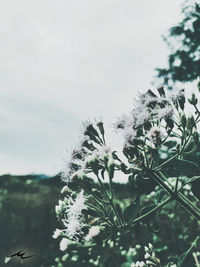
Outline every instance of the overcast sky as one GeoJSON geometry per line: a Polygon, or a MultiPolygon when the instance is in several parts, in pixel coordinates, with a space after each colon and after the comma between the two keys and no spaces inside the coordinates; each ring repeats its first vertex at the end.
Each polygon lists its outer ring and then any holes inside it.
{"type": "Polygon", "coordinates": [[[170,0],[166,1],[154,0],[70,0],[20,0],[0,1],[0,145],[0,174],[10,173],[15,174],[42,173],[53,175],[60,171],[63,160],[67,155],[67,150],[73,147],[78,140],[80,126],[82,121],[91,118],[102,116],[108,126],[122,113],[130,110],[133,99],[137,91],[142,91],[152,87],[151,83],[155,74],[154,68],[164,66],[167,61],[168,49],[161,37],[172,26],[180,21],[182,0],[170,0]]]}

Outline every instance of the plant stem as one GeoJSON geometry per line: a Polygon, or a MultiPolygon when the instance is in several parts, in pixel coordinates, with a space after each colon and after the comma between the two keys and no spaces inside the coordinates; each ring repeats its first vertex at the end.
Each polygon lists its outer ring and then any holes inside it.
{"type": "Polygon", "coordinates": [[[107,191],[105,187],[105,186],[98,175],[96,175],[100,184],[101,188],[102,186],[103,192],[105,196],[109,202],[109,203],[111,206],[117,218],[119,224],[122,228],[122,223],[119,217],[117,210],[116,210],[114,205],[113,202],[112,197],[111,199],[107,193],[107,191]]]}
{"type": "Polygon", "coordinates": [[[171,196],[171,198],[175,200],[181,205],[188,211],[196,218],[199,220],[200,220],[200,213],[199,209],[190,202],[183,194],[179,192],[175,192],[165,184],[165,182],[160,178],[158,174],[152,172],[151,174],[151,178],[153,179],[165,189],[171,196]]]}
{"type": "Polygon", "coordinates": [[[176,154],[161,164],[154,169],[152,170],[155,171],[156,171],[160,169],[165,165],[174,159],[180,154],[178,153],[176,153],[176,154]]]}
{"type": "Polygon", "coordinates": [[[164,201],[154,208],[148,212],[143,215],[139,217],[134,220],[129,224],[125,226],[130,226],[135,223],[142,220],[143,219],[148,216],[152,214],[156,211],[160,209],[162,207],[169,203],[169,202],[173,200],[170,196],[169,198],[164,201]]]}

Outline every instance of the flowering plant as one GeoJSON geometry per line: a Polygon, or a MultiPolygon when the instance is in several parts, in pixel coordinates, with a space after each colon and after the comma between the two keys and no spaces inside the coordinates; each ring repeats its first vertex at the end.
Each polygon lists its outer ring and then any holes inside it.
{"type": "MultiPolygon", "coordinates": [[[[188,213],[194,217],[195,222],[200,219],[199,198],[200,200],[200,167],[197,160],[190,160],[191,155],[195,155],[199,143],[198,124],[200,120],[200,111],[198,107],[198,100],[194,93],[187,101],[184,90],[166,91],[161,87],[155,92],[149,90],[145,93],[139,95],[130,114],[121,116],[114,125],[115,129],[122,132],[124,139],[122,154],[112,150],[106,142],[103,121],[88,122],[84,124],[83,139],[80,146],[73,150],[67,168],[61,175],[62,180],[68,184],[60,191],[64,197],[56,206],[56,213],[62,229],[56,229],[53,238],[61,237],[60,249],[66,252],[61,261],[65,261],[70,258],[86,266],[130,266],[125,264],[127,256],[121,252],[128,251],[135,245],[134,241],[137,237],[137,231],[141,225],[152,232],[158,232],[162,227],[160,220],[163,208],[173,202],[183,207],[188,213]],[[120,175],[127,179],[126,191],[119,194],[114,179],[120,175]],[[187,115],[185,110],[187,104],[194,110],[193,115],[187,115]],[[72,183],[76,183],[76,187],[72,188],[72,183]],[[112,261],[110,261],[109,252],[112,256],[112,261]],[[104,257],[99,256],[104,252],[104,257]]],[[[152,250],[152,244],[149,249],[152,253],[146,252],[143,261],[130,262],[132,266],[161,266],[160,261],[152,250]]],[[[187,256],[180,255],[177,265],[173,262],[167,266],[181,266],[187,256]]],[[[198,248],[198,239],[193,247],[198,248]]]]}

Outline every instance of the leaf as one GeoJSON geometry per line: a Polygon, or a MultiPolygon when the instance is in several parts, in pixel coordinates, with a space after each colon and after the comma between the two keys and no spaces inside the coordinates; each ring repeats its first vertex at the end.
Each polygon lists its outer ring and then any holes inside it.
{"type": "MultiPolygon", "coordinates": [[[[146,207],[145,207],[141,209],[140,213],[140,217],[141,216],[147,213],[157,206],[158,205],[151,205],[146,207]]],[[[142,219],[142,222],[146,223],[150,221],[149,220],[153,217],[155,213],[151,213],[153,214],[148,215],[142,219]]]]}
{"type": "Polygon", "coordinates": [[[140,197],[141,196],[137,195],[136,199],[133,201],[131,205],[127,207],[124,211],[124,219],[126,223],[129,223],[134,220],[137,216],[139,211],[140,205],[140,197]]]}
{"type": "Polygon", "coordinates": [[[200,167],[196,164],[193,162],[186,160],[175,159],[166,164],[164,168],[163,168],[166,172],[169,178],[170,177],[176,177],[182,175],[186,176],[193,175],[200,172],[200,167]]]}
{"type": "Polygon", "coordinates": [[[177,147],[176,146],[177,142],[175,141],[168,141],[163,144],[163,145],[168,147],[169,148],[177,147]]]}
{"type": "Polygon", "coordinates": [[[178,267],[183,267],[182,263],[183,265],[183,263],[195,247],[196,250],[198,250],[199,243],[200,237],[198,236],[192,243],[191,247],[185,252],[180,255],[178,259],[177,266],[178,267]]]}
{"type": "MultiPolygon", "coordinates": [[[[157,211],[156,213],[156,211],[146,216],[142,219],[142,223],[146,226],[148,230],[155,233],[159,231],[159,226],[156,216],[157,211]]],[[[158,205],[152,205],[145,207],[141,210],[140,215],[141,216],[147,213],[156,207],[158,205]]]]}
{"type": "Polygon", "coordinates": [[[182,267],[182,265],[186,258],[192,250],[194,246],[192,245],[188,250],[179,256],[177,264],[177,267],[182,267]]]}

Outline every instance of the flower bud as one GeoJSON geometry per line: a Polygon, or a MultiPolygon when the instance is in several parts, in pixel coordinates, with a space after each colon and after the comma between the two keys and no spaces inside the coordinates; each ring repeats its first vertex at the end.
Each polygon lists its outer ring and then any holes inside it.
{"type": "Polygon", "coordinates": [[[184,89],[181,90],[182,94],[180,96],[178,100],[179,105],[182,110],[184,110],[185,98],[184,93],[184,89]]]}
{"type": "Polygon", "coordinates": [[[157,89],[158,92],[161,97],[164,96],[165,98],[166,95],[165,94],[164,87],[162,86],[157,89]]]}
{"type": "Polygon", "coordinates": [[[151,250],[153,249],[153,246],[150,242],[148,245],[151,250]]]}
{"type": "Polygon", "coordinates": [[[191,97],[191,99],[188,99],[188,102],[192,105],[196,106],[198,101],[198,100],[195,95],[194,92],[191,97]]]}
{"type": "Polygon", "coordinates": [[[69,187],[67,185],[63,187],[61,191],[61,194],[66,193],[64,192],[68,191],[69,187]]]}
{"type": "Polygon", "coordinates": [[[145,259],[147,259],[151,258],[150,254],[148,253],[147,252],[144,256],[145,259]]]}
{"type": "Polygon", "coordinates": [[[99,164],[98,159],[93,159],[95,160],[92,160],[89,164],[93,172],[97,175],[98,175],[99,168],[99,164]]]}
{"type": "Polygon", "coordinates": [[[199,93],[200,91],[200,79],[198,79],[197,88],[198,86],[199,93]]]}
{"type": "Polygon", "coordinates": [[[166,130],[168,134],[170,134],[174,126],[174,123],[172,119],[168,118],[164,121],[166,121],[166,130]]]}
{"type": "Polygon", "coordinates": [[[180,117],[181,123],[181,125],[184,129],[186,126],[186,120],[187,122],[185,114],[182,114],[180,117]]]}
{"type": "Polygon", "coordinates": [[[191,131],[195,126],[196,129],[196,126],[195,121],[193,116],[192,116],[188,118],[186,125],[187,129],[191,131]]]}
{"type": "Polygon", "coordinates": [[[199,143],[199,136],[197,132],[194,132],[193,135],[193,137],[195,145],[199,143]]]}
{"type": "Polygon", "coordinates": [[[108,166],[108,170],[109,178],[112,179],[114,175],[114,168],[115,166],[114,161],[112,157],[110,157],[108,161],[108,165],[106,166],[108,166]]]}
{"type": "Polygon", "coordinates": [[[56,238],[55,239],[61,235],[62,231],[63,230],[57,229],[54,231],[54,235],[53,233],[52,238],[56,238]]]}
{"type": "Polygon", "coordinates": [[[102,135],[103,137],[104,135],[104,130],[103,121],[102,123],[101,121],[97,123],[97,127],[98,127],[100,132],[102,135]]]}

